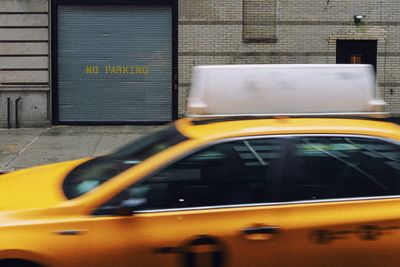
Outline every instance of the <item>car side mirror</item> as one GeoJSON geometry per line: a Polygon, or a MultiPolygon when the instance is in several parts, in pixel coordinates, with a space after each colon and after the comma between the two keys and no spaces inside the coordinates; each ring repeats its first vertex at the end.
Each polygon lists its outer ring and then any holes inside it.
{"type": "Polygon", "coordinates": [[[133,198],[129,199],[122,201],[119,207],[115,210],[114,214],[120,216],[131,216],[133,213],[146,205],[147,201],[145,198],[133,198]]]}

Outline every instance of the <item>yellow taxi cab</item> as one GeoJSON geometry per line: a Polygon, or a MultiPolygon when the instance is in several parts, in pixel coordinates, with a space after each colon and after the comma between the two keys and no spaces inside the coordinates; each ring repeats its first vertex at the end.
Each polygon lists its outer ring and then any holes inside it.
{"type": "Polygon", "coordinates": [[[0,176],[0,266],[38,267],[43,266],[158,266],[206,267],[253,266],[397,266],[400,259],[400,127],[375,117],[386,115],[378,109],[384,104],[375,98],[374,74],[369,66],[315,65],[198,66],[193,73],[193,89],[188,101],[188,117],[179,120],[169,127],[133,143],[107,156],[46,165],[13,172],[0,176]]]}

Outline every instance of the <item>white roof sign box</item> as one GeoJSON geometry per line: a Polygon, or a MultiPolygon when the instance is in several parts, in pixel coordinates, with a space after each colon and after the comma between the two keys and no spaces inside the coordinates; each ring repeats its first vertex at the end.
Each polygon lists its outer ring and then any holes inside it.
{"type": "Polygon", "coordinates": [[[187,115],[193,117],[222,116],[292,115],[311,114],[324,114],[369,113],[379,111],[386,103],[376,98],[376,87],[375,74],[372,66],[368,65],[333,64],[319,65],[310,64],[300,65],[291,64],[289,65],[230,65],[198,66],[193,69],[192,86],[188,100],[187,115]]]}

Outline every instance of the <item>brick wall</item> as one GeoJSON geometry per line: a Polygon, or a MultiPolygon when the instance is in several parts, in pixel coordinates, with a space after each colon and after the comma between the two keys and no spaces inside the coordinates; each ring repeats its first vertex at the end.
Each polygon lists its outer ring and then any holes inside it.
{"type": "Polygon", "coordinates": [[[336,63],[336,40],[378,40],[377,74],[380,93],[389,104],[388,110],[400,117],[400,1],[396,0],[306,0],[302,1],[294,0],[202,0],[198,1],[186,0],[179,0],[179,86],[180,90],[179,105],[179,113],[184,114],[187,94],[190,83],[192,66],[206,64],[296,63],[336,63]],[[364,15],[365,17],[360,25],[354,25],[353,15],[364,15]],[[246,42],[248,36],[259,38],[260,42],[246,42]],[[261,13],[248,11],[252,9],[262,11],[261,13]],[[275,17],[275,26],[271,21],[275,17]],[[268,42],[262,38],[273,40],[268,42]],[[274,29],[276,41],[273,36],[274,29]]]}
{"type": "Polygon", "coordinates": [[[252,43],[265,43],[276,42],[276,31],[277,9],[277,0],[248,0],[242,1],[243,17],[242,29],[243,35],[243,42],[252,43]]]}

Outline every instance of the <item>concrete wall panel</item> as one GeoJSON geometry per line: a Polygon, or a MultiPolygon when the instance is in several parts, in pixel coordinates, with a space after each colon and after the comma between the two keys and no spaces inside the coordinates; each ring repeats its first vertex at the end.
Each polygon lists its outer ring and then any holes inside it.
{"type": "Polygon", "coordinates": [[[0,57],[0,68],[5,69],[17,69],[15,68],[24,69],[38,69],[36,68],[43,69],[48,68],[48,57],[0,57]]]}
{"type": "Polygon", "coordinates": [[[5,55],[47,55],[48,53],[49,47],[47,42],[39,43],[1,43],[0,41],[0,55],[4,56],[5,55]]]}
{"type": "Polygon", "coordinates": [[[4,14],[0,15],[0,26],[48,26],[48,15],[46,14],[4,14]]]}
{"type": "Polygon", "coordinates": [[[0,84],[3,83],[7,84],[10,83],[48,83],[49,81],[49,72],[47,71],[4,71],[4,70],[0,72],[0,84]]]}
{"type": "Polygon", "coordinates": [[[30,91],[26,92],[13,92],[5,91],[0,93],[0,128],[3,128],[7,127],[7,98],[9,97],[11,101],[10,118],[13,127],[15,127],[15,100],[19,97],[21,97],[18,107],[20,127],[42,126],[50,123],[47,114],[47,107],[48,91],[38,91],[34,92],[30,91]]]}
{"type": "Polygon", "coordinates": [[[0,12],[48,12],[48,1],[46,0],[1,0],[0,3],[0,12]]]}
{"type": "Polygon", "coordinates": [[[16,28],[18,29],[9,28],[3,29],[5,28],[1,29],[0,30],[0,41],[3,40],[26,40],[33,41],[48,40],[48,30],[46,29],[37,28],[29,29],[31,28],[26,29],[16,28]]]}

